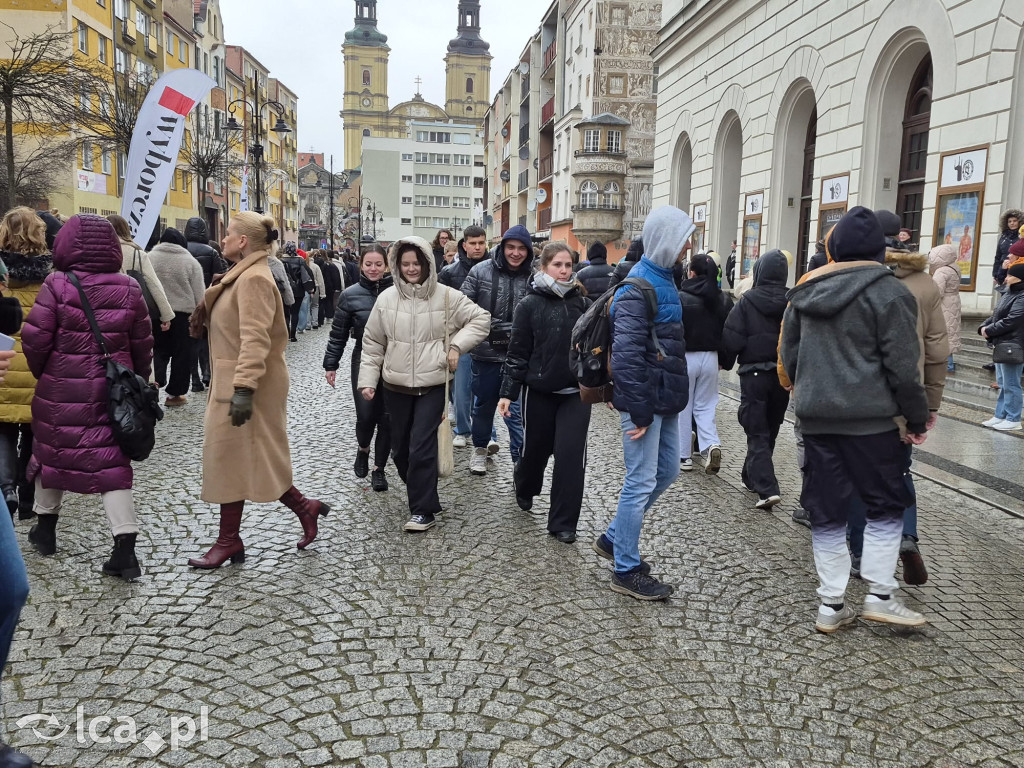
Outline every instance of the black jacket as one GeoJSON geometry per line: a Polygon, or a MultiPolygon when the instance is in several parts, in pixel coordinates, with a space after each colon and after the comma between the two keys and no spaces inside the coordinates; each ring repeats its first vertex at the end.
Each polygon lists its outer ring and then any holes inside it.
{"type": "Polygon", "coordinates": [[[206,222],[202,218],[194,217],[188,220],[183,234],[187,241],[187,249],[200,264],[202,268],[205,286],[210,287],[214,274],[221,274],[226,272],[230,266],[209,244],[209,234],[206,222]]]}
{"type": "Polygon", "coordinates": [[[705,275],[683,280],[679,293],[687,352],[709,351],[720,352],[722,344],[722,332],[727,318],[733,306],[732,299],[718,288],[716,279],[705,275]]]}
{"type": "Polygon", "coordinates": [[[312,273],[304,259],[296,255],[283,255],[279,257],[283,264],[297,302],[301,302],[303,295],[313,290],[315,283],[312,273]]]}
{"type": "Polygon", "coordinates": [[[994,279],[1001,285],[1004,281],[1008,271],[1002,267],[1005,260],[1009,258],[1009,249],[1019,240],[1019,235],[1017,230],[1005,229],[1000,236],[997,245],[997,251],[992,273],[994,279]]]}
{"type": "Polygon", "coordinates": [[[569,364],[569,355],[573,326],[589,305],[578,288],[574,288],[563,298],[535,285],[531,279],[527,294],[519,303],[515,310],[511,338],[503,369],[500,397],[517,401],[523,385],[548,393],[578,386],[569,364]]]}
{"type": "MultiPolygon", "coordinates": [[[[491,313],[491,333],[511,331],[514,309],[526,294],[530,278],[531,259],[529,255],[516,271],[508,265],[502,249],[499,245],[490,259],[486,259],[471,268],[461,288],[462,292],[482,308],[491,313]]],[[[472,359],[483,362],[504,362],[505,351],[495,349],[488,339],[472,349],[472,359]]]]}
{"type": "Polygon", "coordinates": [[[762,284],[752,288],[744,294],[727,317],[722,335],[722,365],[725,370],[731,369],[737,360],[740,365],[738,372],[743,374],[755,371],[776,371],[782,319],[787,305],[787,287],[783,284],[762,284]]]}
{"type": "Polygon", "coordinates": [[[1024,346],[1024,283],[1016,283],[1003,295],[992,314],[979,328],[986,327],[988,341],[999,342],[1015,341],[1024,346]]]}
{"type": "Polygon", "coordinates": [[[445,266],[438,276],[438,283],[460,291],[472,267],[480,263],[489,256],[486,252],[480,260],[473,261],[468,258],[461,242],[458,247],[458,257],[450,264],[445,266]]]}
{"type": "Polygon", "coordinates": [[[392,276],[386,275],[376,282],[371,281],[361,274],[359,282],[346,289],[340,294],[332,325],[323,363],[324,370],[331,371],[338,370],[345,347],[350,336],[356,340],[356,353],[361,351],[363,333],[373,306],[380,293],[393,284],[392,276]]]}
{"type": "Polygon", "coordinates": [[[616,268],[608,264],[606,260],[596,258],[591,261],[590,265],[583,268],[577,274],[577,279],[583,286],[589,296],[596,298],[606,292],[612,285],[612,275],[616,268]]]}
{"type": "Polygon", "coordinates": [[[727,258],[726,267],[726,278],[731,289],[734,285],[735,277],[736,253],[734,249],[727,258]]]}
{"type": "Polygon", "coordinates": [[[326,294],[330,296],[338,291],[343,290],[344,286],[342,282],[340,271],[329,259],[316,259],[315,262],[320,267],[324,281],[326,294]]]}
{"type": "Polygon", "coordinates": [[[826,250],[822,249],[821,250],[817,250],[812,254],[808,260],[807,269],[806,271],[812,271],[826,265],[828,261],[826,250]]]}
{"type": "Polygon", "coordinates": [[[617,285],[628,276],[630,271],[639,261],[630,261],[624,258],[617,263],[614,268],[609,283],[609,287],[617,285]]]}

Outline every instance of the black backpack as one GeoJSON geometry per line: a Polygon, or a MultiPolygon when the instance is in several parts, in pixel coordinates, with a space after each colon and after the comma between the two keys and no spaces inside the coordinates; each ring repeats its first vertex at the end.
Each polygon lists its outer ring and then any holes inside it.
{"type": "Polygon", "coordinates": [[[610,317],[610,308],[616,291],[625,286],[635,286],[642,291],[647,308],[652,342],[660,360],[666,356],[653,326],[658,308],[657,294],[653,286],[644,278],[628,277],[620,283],[610,288],[593,303],[575,324],[571,336],[570,367],[580,387],[581,400],[588,403],[611,402],[613,395],[610,356],[612,339],[610,317]]]}

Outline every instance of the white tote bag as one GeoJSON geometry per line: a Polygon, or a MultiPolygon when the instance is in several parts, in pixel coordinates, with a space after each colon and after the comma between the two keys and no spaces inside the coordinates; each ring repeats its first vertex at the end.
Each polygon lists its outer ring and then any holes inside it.
{"type": "Polygon", "coordinates": [[[453,435],[448,406],[450,390],[450,376],[448,371],[447,356],[450,347],[449,316],[449,289],[445,286],[445,346],[444,350],[446,375],[445,392],[442,418],[437,432],[438,446],[438,473],[441,478],[449,477],[454,471],[454,456],[453,435]]]}

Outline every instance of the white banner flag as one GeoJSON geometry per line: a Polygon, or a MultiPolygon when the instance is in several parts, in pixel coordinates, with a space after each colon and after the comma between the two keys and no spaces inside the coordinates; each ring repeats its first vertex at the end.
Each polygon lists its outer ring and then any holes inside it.
{"type": "Polygon", "coordinates": [[[148,94],[140,110],[133,135],[126,171],[121,214],[129,223],[134,240],[141,248],[146,246],[158,219],[163,201],[170,187],[184,133],[187,116],[198,102],[207,95],[216,83],[213,79],[199,71],[190,69],[179,69],[168,72],[159,78],[148,94]]]}
{"type": "Polygon", "coordinates": [[[249,210],[249,198],[248,193],[249,173],[248,166],[244,166],[243,175],[241,185],[241,189],[239,203],[239,210],[240,212],[249,210]]]}

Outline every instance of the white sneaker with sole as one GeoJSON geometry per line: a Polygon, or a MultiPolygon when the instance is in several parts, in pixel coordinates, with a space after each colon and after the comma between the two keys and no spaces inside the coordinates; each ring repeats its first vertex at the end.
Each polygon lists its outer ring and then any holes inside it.
{"type": "Polygon", "coordinates": [[[495,455],[500,451],[500,446],[495,440],[490,440],[486,448],[486,455],[491,456],[495,455]]]}
{"type": "Polygon", "coordinates": [[[854,622],[857,617],[856,611],[850,606],[846,605],[838,611],[822,604],[819,608],[817,620],[815,624],[815,629],[821,633],[830,634],[836,631],[841,627],[854,622]]]}
{"type": "Polygon", "coordinates": [[[997,424],[1001,423],[1004,420],[998,417],[997,417],[993,417],[981,423],[982,426],[987,427],[993,427],[997,424]]]}
{"type": "Polygon", "coordinates": [[[1022,431],[1022,423],[1019,421],[1013,422],[1008,420],[1004,420],[997,424],[993,425],[993,429],[1000,431],[1022,431]]]}
{"type": "Polygon", "coordinates": [[[463,448],[467,447],[467,440],[465,435],[455,435],[453,439],[453,448],[463,448]]]}
{"type": "Polygon", "coordinates": [[[470,461],[470,473],[474,475],[486,475],[487,471],[487,448],[475,448],[470,461]]]}
{"type": "Polygon", "coordinates": [[[768,510],[777,504],[781,503],[781,496],[777,495],[772,495],[765,498],[760,498],[755,504],[755,508],[763,510],[768,510]]]}
{"type": "Polygon", "coordinates": [[[693,467],[693,462],[691,458],[682,458],[680,461],[680,471],[692,471],[693,467]]]}
{"type": "Polygon", "coordinates": [[[721,448],[717,445],[712,445],[705,451],[700,454],[704,462],[704,469],[706,474],[710,475],[714,475],[718,473],[721,465],[721,448]]]}
{"type": "Polygon", "coordinates": [[[861,614],[861,618],[872,621],[912,627],[922,626],[927,623],[926,618],[921,614],[908,608],[898,600],[891,597],[887,600],[882,600],[870,594],[865,599],[864,606],[861,614]]]}

